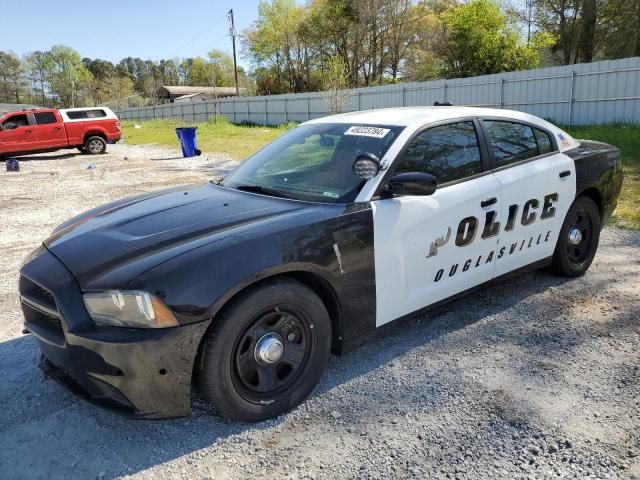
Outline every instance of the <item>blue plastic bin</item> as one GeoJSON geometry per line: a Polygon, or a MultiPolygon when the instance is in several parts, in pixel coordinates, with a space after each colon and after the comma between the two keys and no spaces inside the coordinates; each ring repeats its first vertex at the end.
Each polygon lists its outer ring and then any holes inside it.
{"type": "Polygon", "coordinates": [[[6,161],[6,168],[7,172],[19,172],[20,170],[20,166],[18,160],[14,158],[8,158],[6,161]]]}
{"type": "Polygon", "coordinates": [[[180,141],[183,153],[183,157],[191,157],[195,156],[199,153],[197,148],[196,137],[196,133],[197,127],[180,127],[175,129],[177,136],[180,141]]]}

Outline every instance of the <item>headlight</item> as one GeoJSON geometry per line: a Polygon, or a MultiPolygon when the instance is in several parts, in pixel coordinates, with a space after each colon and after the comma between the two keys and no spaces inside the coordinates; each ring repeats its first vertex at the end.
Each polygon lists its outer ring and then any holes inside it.
{"type": "Polygon", "coordinates": [[[84,303],[92,319],[98,324],[124,327],[147,328],[163,328],[179,325],[173,314],[160,299],[148,293],[140,291],[105,291],[96,293],[88,293],[84,295],[84,303]]]}

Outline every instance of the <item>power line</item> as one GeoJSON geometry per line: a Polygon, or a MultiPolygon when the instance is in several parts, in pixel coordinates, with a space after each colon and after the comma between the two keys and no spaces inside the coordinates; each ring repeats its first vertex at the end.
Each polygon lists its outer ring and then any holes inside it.
{"type": "Polygon", "coordinates": [[[223,15],[223,16],[216,20],[213,24],[209,25],[206,29],[202,31],[193,37],[186,43],[172,52],[168,57],[169,58],[173,57],[173,56],[202,37],[207,33],[208,33],[216,26],[225,19],[227,18],[227,15],[223,15]]]}

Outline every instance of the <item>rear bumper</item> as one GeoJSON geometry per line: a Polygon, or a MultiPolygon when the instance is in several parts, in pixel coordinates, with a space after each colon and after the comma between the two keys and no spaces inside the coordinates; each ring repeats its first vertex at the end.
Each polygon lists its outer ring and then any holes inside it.
{"type": "Polygon", "coordinates": [[[140,418],[157,419],[190,415],[192,374],[198,346],[211,320],[165,329],[140,329],[100,326],[91,320],[84,306],[81,292],[74,277],[49,251],[43,248],[38,255],[21,269],[20,289],[25,326],[37,339],[43,356],[40,365],[48,376],[55,378],[86,398],[104,406],[115,408],[124,413],[140,418]]]}

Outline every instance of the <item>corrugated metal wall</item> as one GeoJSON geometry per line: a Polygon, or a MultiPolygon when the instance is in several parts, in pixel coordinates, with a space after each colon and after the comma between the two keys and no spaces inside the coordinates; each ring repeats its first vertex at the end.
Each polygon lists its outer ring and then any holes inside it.
{"type": "MultiPolygon", "coordinates": [[[[436,101],[447,101],[457,105],[482,106],[512,109],[528,112],[564,125],[585,125],[618,121],[640,123],[640,57],[499,74],[470,78],[410,83],[345,90],[337,94],[344,112],[386,107],[431,105],[436,101]]],[[[223,115],[234,123],[248,122],[265,125],[277,125],[292,121],[300,122],[330,114],[330,95],[326,92],[316,92],[255,97],[225,98],[216,102],[164,104],[153,107],[123,109],[117,112],[121,119],[146,120],[157,118],[177,118],[187,121],[203,121],[214,115],[223,115]]]]}

